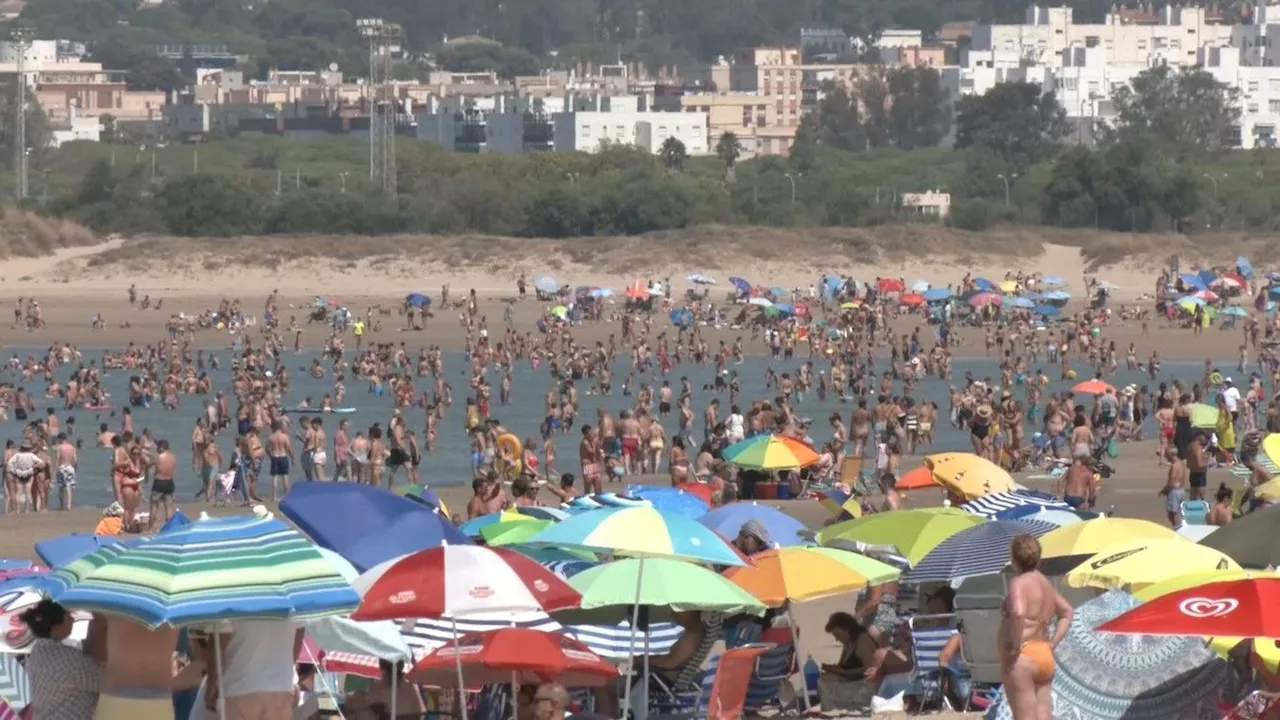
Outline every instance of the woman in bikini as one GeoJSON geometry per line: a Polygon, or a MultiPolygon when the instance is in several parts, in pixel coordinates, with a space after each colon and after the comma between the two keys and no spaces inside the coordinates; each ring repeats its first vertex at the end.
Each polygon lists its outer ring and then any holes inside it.
{"type": "Polygon", "coordinates": [[[139,479],[141,474],[129,447],[132,438],[129,434],[112,437],[113,454],[112,477],[116,497],[125,511],[124,524],[126,531],[133,526],[134,516],[141,499],[141,491],[139,479]]]}
{"type": "Polygon", "coordinates": [[[1001,664],[1001,678],[1014,720],[1052,720],[1051,686],[1055,670],[1053,650],[1067,634],[1074,615],[1073,608],[1038,570],[1041,548],[1037,539],[1027,533],[1013,538],[1010,547],[1010,559],[1015,575],[1010,579],[997,640],[1001,664]],[[1055,616],[1059,619],[1050,638],[1049,627],[1055,616]]]}

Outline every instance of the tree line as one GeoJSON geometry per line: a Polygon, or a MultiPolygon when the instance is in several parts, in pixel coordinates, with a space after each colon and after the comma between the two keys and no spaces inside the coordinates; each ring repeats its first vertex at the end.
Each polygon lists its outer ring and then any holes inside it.
{"type": "Polygon", "coordinates": [[[1069,123],[1055,96],[1030,83],[1008,83],[949,104],[932,69],[904,69],[865,79],[849,90],[828,87],[817,108],[803,119],[790,157],[744,158],[740,141],[726,132],[710,157],[690,158],[678,142],[667,142],[656,155],[618,144],[591,154],[552,152],[509,156],[456,153],[423,143],[401,141],[397,198],[387,199],[360,180],[360,168],[299,174],[296,182],[281,186],[279,157],[260,149],[248,153],[233,168],[203,173],[156,169],[144,161],[69,163],[87,169],[52,192],[43,210],[106,232],[165,232],[183,235],[350,233],[477,233],[520,236],[579,237],[634,234],[713,223],[787,227],[868,226],[901,221],[936,222],[903,206],[902,194],[935,188],[952,194],[950,225],[977,230],[1002,222],[1135,231],[1171,230],[1192,231],[1231,226],[1272,227],[1280,222],[1280,183],[1270,180],[1270,150],[1232,151],[1240,115],[1236,93],[1203,71],[1157,68],[1147,71],[1113,98],[1118,118],[1111,126],[1083,127],[1069,123]],[[1093,148],[1069,142],[1090,135],[1098,140],[1093,148]],[[950,135],[954,149],[935,147],[950,135]]]}

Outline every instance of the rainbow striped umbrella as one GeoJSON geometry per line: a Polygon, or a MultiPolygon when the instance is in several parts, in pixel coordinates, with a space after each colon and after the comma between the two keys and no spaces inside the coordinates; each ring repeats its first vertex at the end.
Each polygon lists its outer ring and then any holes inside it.
{"type": "Polygon", "coordinates": [[[152,629],[161,625],[182,626],[225,620],[299,620],[349,613],[359,605],[360,597],[313,544],[291,527],[271,517],[203,519],[158,535],[152,540],[130,547],[106,546],[66,565],[52,575],[60,586],[53,593],[54,599],[70,608],[121,615],[152,629]]]}
{"type": "Polygon", "coordinates": [[[649,557],[694,560],[720,565],[738,566],[745,564],[740,554],[712,530],[696,521],[675,513],[666,513],[649,506],[592,509],[554,524],[529,540],[531,544],[580,548],[600,552],[644,558],[649,557]]]}
{"type": "Polygon", "coordinates": [[[727,461],[744,468],[767,470],[796,469],[805,467],[817,461],[818,456],[814,449],[800,441],[780,435],[760,435],[740,441],[724,449],[723,458],[727,461]]]}

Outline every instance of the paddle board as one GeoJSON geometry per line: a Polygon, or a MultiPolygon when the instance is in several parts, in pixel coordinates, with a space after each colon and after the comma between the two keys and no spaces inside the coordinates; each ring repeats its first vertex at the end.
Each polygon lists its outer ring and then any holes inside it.
{"type": "Polygon", "coordinates": [[[326,411],[319,408],[302,408],[286,409],[284,413],[303,414],[352,414],[357,412],[357,408],[347,407],[335,408],[330,411],[326,411]]]}

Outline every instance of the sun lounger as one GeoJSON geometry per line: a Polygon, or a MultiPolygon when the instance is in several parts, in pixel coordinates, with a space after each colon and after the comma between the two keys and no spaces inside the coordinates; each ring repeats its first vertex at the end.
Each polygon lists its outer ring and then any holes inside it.
{"type": "Polygon", "coordinates": [[[711,659],[704,673],[687,687],[670,687],[655,676],[651,683],[648,706],[650,720],[665,720],[669,718],[697,718],[701,720],[736,720],[743,717],[748,688],[759,658],[769,647],[760,645],[749,645],[726,651],[711,659]]]}

